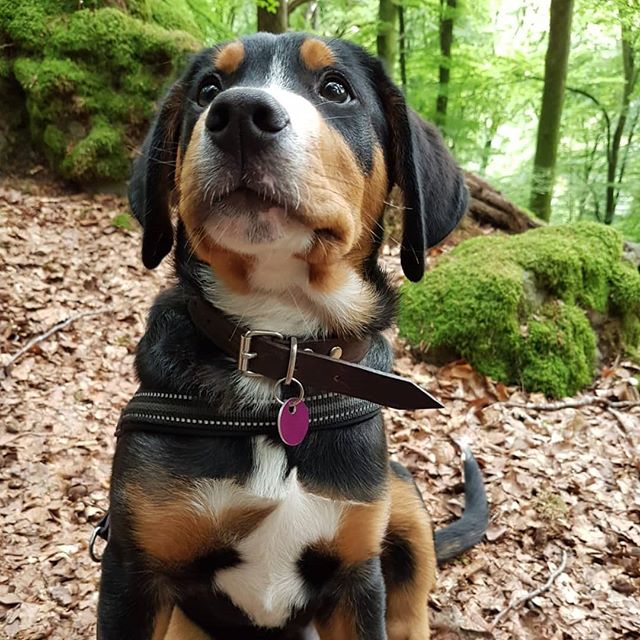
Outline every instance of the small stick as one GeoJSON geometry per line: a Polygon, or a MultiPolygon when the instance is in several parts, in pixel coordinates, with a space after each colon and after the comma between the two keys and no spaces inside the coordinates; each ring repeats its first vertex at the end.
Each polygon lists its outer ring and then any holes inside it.
{"type": "Polygon", "coordinates": [[[544,411],[555,411],[570,408],[579,408],[595,404],[601,404],[615,408],[628,408],[640,406],[640,401],[613,401],[606,397],[590,396],[581,399],[562,401],[547,403],[526,403],[508,402],[500,403],[509,408],[519,408],[527,410],[544,411]]]}
{"type": "Polygon", "coordinates": [[[399,443],[399,447],[417,455],[419,457],[429,462],[431,461],[428,456],[428,453],[422,450],[415,446],[405,442],[399,443]]]}
{"type": "Polygon", "coordinates": [[[9,377],[12,366],[24,355],[28,352],[36,345],[42,342],[57,332],[60,331],[79,319],[113,312],[113,308],[104,308],[99,310],[82,312],[71,316],[55,324],[42,334],[35,336],[30,340],[15,354],[11,358],[3,367],[5,376],[9,377]]]}
{"type": "Polygon", "coordinates": [[[562,559],[557,569],[553,571],[544,585],[526,594],[522,597],[511,601],[509,605],[497,614],[492,623],[491,627],[492,631],[497,625],[509,612],[518,608],[523,604],[540,595],[550,589],[556,579],[564,570],[566,566],[568,556],[565,550],[562,550],[562,559]]]}

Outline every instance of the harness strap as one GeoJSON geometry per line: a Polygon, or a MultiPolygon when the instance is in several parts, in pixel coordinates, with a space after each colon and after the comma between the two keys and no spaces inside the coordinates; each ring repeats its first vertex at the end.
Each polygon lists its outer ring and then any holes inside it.
{"type": "MultiPolygon", "coordinates": [[[[277,422],[279,405],[274,403],[258,411],[253,408],[239,408],[231,412],[207,403],[204,399],[193,396],[139,389],[123,410],[116,431],[118,437],[128,432],[141,431],[170,435],[198,437],[278,435],[277,422]]],[[[311,431],[337,429],[358,425],[375,417],[380,411],[380,405],[371,402],[329,393],[309,397],[304,400],[310,413],[309,427],[311,431]]]]}

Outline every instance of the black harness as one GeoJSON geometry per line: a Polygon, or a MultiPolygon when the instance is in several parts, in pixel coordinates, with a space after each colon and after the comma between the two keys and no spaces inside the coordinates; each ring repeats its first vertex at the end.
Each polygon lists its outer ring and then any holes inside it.
{"type": "MultiPolygon", "coordinates": [[[[187,395],[139,389],[122,411],[116,430],[116,437],[121,437],[127,433],[140,432],[180,437],[201,437],[278,436],[277,421],[280,405],[274,402],[260,409],[250,408],[236,408],[232,411],[207,403],[204,399],[187,395]]],[[[305,400],[310,412],[309,431],[332,430],[356,426],[374,418],[380,413],[380,405],[368,401],[332,393],[308,396],[305,400]]],[[[109,511],[103,518],[97,523],[89,541],[89,554],[93,561],[100,562],[101,558],[94,552],[97,538],[109,541],[109,511]]]]}
{"type": "MultiPolygon", "coordinates": [[[[274,402],[261,409],[239,407],[229,411],[207,403],[204,399],[186,395],[150,391],[139,389],[123,410],[116,431],[118,438],[127,432],[141,431],[166,435],[200,437],[278,435],[277,420],[280,405],[274,402]]],[[[338,429],[358,425],[376,416],[380,410],[380,405],[367,401],[331,393],[327,393],[304,398],[310,414],[309,431],[317,430],[338,429]]]]}

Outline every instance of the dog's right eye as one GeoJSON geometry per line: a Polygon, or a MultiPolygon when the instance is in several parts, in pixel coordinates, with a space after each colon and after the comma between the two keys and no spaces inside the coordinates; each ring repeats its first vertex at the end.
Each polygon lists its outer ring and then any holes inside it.
{"type": "Polygon", "coordinates": [[[204,107],[208,106],[213,100],[221,91],[221,88],[217,82],[212,81],[208,81],[201,86],[198,93],[198,97],[197,101],[200,107],[204,107]]]}

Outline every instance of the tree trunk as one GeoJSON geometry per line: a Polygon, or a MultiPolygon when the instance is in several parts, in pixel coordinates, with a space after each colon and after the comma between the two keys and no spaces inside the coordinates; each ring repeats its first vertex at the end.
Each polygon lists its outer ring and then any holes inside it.
{"type": "Polygon", "coordinates": [[[393,77],[398,52],[397,33],[397,25],[398,8],[393,0],[380,0],[379,4],[378,23],[377,48],[378,56],[382,59],[389,74],[393,77]]]}
{"type": "Polygon", "coordinates": [[[631,95],[633,91],[636,77],[634,59],[634,52],[624,26],[621,26],[621,36],[624,82],[620,111],[613,135],[609,152],[607,172],[606,202],[604,222],[608,224],[612,223],[615,213],[619,183],[617,179],[618,163],[622,137],[626,124],[629,110],[631,95]]]}
{"type": "Polygon", "coordinates": [[[259,5],[257,9],[257,30],[260,31],[275,33],[286,33],[288,26],[288,4],[287,0],[279,0],[277,7],[275,12],[271,12],[259,5]]]}
{"type": "Polygon", "coordinates": [[[398,35],[399,39],[399,54],[400,70],[401,84],[403,92],[406,97],[407,91],[406,53],[406,39],[404,6],[400,5],[398,7],[399,29],[398,35]]]}
{"type": "Polygon", "coordinates": [[[436,113],[435,122],[442,130],[446,123],[448,101],[451,61],[451,51],[453,39],[453,33],[454,13],[457,6],[457,0],[440,0],[441,7],[440,28],[440,42],[441,62],[439,68],[439,80],[438,93],[436,103],[436,113]]]}
{"type": "Polygon", "coordinates": [[[545,73],[541,111],[539,120],[530,205],[531,210],[544,220],[550,220],[557,153],[569,54],[574,0],[551,0],[549,37],[545,63],[545,73]]]}

